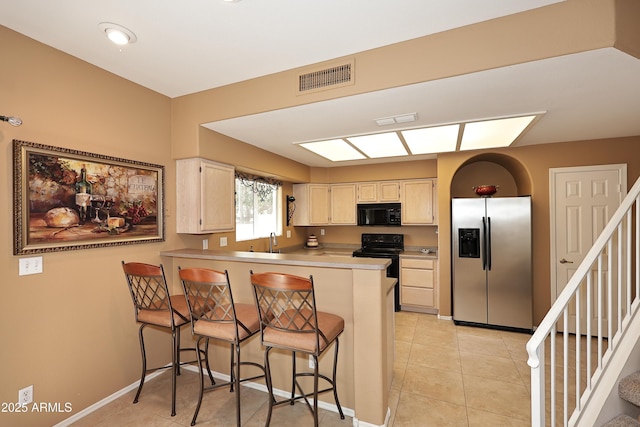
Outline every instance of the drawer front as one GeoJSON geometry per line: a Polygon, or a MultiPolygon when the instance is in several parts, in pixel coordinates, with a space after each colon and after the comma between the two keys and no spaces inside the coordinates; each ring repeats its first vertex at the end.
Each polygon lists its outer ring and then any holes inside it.
{"type": "Polygon", "coordinates": [[[434,269],[435,265],[435,261],[432,259],[401,259],[401,267],[413,268],[426,269],[434,269]]]}
{"type": "Polygon", "coordinates": [[[423,270],[402,268],[401,273],[401,282],[402,286],[407,286],[427,288],[434,288],[434,270],[423,270]]]}
{"type": "Polygon", "coordinates": [[[433,289],[419,288],[401,286],[401,304],[429,307],[431,308],[434,307],[434,293],[433,289]]]}

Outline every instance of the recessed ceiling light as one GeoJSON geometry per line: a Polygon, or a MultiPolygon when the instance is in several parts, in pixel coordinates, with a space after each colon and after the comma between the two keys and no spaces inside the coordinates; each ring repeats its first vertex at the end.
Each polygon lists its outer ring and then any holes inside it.
{"type": "Polygon", "coordinates": [[[441,152],[454,152],[456,149],[460,124],[440,126],[401,131],[404,139],[413,155],[426,154],[431,154],[441,152]]]}
{"type": "Polygon", "coordinates": [[[329,140],[305,143],[298,144],[301,146],[315,153],[332,161],[340,161],[365,159],[365,156],[342,139],[332,139],[334,140],[329,140]]]}
{"type": "Polygon", "coordinates": [[[345,138],[351,143],[357,147],[361,151],[371,158],[375,158],[399,156],[404,156],[408,154],[396,132],[384,133],[345,138]]]}
{"type": "Polygon", "coordinates": [[[98,25],[99,27],[112,42],[118,45],[124,45],[136,42],[137,38],[135,34],[130,30],[120,25],[114,23],[104,22],[98,25]]]}

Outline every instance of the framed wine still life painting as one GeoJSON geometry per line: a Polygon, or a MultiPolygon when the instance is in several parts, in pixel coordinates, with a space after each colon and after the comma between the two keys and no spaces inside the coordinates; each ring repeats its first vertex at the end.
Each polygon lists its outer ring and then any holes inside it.
{"type": "Polygon", "coordinates": [[[28,254],[164,241],[165,237],[164,210],[164,166],[22,141],[13,140],[14,168],[14,255],[28,254]]]}

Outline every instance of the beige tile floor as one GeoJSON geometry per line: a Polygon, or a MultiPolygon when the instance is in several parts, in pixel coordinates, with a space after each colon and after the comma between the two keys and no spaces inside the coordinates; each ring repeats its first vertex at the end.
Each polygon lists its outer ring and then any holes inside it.
{"type": "MultiPolygon", "coordinates": [[[[506,426],[530,426],[530,411],[529,369],[524,346],[530,335],[479,328],[456,326],[450,321],[437,319],[434,315],[401,312],[396,314],[396,357],[392,390],[390,397],[391,416],[389,427],[417,426],[454,427],[506,426]]],[[[133,391],[76,422],[75,427],[92,426],[189,426],[197,398],[197,374],[184,370],[178,382],[177,416],[170,418],[170,376],[166,373],[146,383],[139,404],[132,405],[133,391]]],[[[235,426],[234,395],[220,390],[206,394],[198,419],[197,426],[235,426]]],[[[242,393],[242,426],[264,426],[267,410],[266,394],[243,386],[242,393]]],[[[292,406],[281,406],[274,409],[271,425],[279,427],[313,425],[312,418],[304,403],[292,406]]],[[[336,413],[321,410],[320,425],[326,427],[354,425],[351,417],[341,421],[336,413]]]]}

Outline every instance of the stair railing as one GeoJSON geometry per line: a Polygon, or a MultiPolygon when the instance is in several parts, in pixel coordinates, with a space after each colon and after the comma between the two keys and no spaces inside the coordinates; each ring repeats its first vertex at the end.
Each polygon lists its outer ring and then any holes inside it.
{"type": "Polygon", "coordinates": [[[616,350],[633,316],[638,311],[640,290],[640,216],[639,212],[640,196],[640,178],[634,185],[601,233],[526,345],[531,373],[531,426],[536,427],[551,425],[575,426],[610,362],[611,357],[616,350]],[[635,269],[635,280],[631,280],[635,269]]]}

